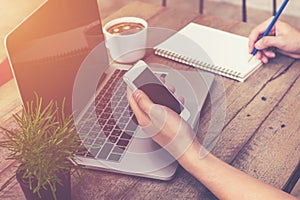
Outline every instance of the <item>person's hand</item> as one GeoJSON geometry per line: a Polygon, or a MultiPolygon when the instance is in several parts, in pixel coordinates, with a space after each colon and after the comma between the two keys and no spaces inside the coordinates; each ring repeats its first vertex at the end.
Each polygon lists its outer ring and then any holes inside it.
{"type": "Polygon", "coordinates": [[[144,92],[140,90],[136,90],[131,95],[129,92],[128,100],[129,98],[129,103],[136,117],[139,124],[148,135],[152,137],[152,139],[165,149],[172,155],[177,159],[188,149],[193,142],[195,138],[195,133],[187,123],[176,113],[172,110],[167,107],[155,104],[154,104],[144,92]]]}
{"type": "Polygon", "coordinates": [[[259,59],[264,63],[268,63],[269,59],[276,57],[276,53],[271,49],[276,47],[276,51],[282,54],[287,55],[293,58],[300,58],[300,31],[299,31],[288,24],[284,22],[278,20],[274,25],[269,34],[269,36],[266,36],[260,39],[260,37],[265,31],[273,18],[270,18],[253,29],[249,36],[249,53],[253,52],[254,46],[258,51],[255,57],[259,59]]]}

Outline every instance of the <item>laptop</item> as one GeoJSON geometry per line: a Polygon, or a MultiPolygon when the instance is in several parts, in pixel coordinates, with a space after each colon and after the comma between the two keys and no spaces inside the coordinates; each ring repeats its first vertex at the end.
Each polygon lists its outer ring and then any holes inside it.
{"type": "MultiPolygon", "coordinates": [[[[76,162],[87,168],[164,180],[171,180],[174,176],[179,163],[165,150],[155,143],[138,125],[128,103],[127,98],[126,86],[122,79],[123,74],[133,65],[112,63],[106,49],[102,29],[102,24],[96,0],[80,0],[72,1],[50,0],[45,2],[31,14],[20,24],[6,36],[5,45],[13,73],[23,105],[26,106],[25,102],[35,100],[35,93],[43,98],[44,103],[54,100],[61,102],[66,99],[65,114],[73,114],[75,120],[78,133],[87,150],[76,155],[76,162]]],[[[167,84],[175,86],[176,93],[185,97],[185,105],[189,110],[191,115],[187,122],[197,131],[200,112],[215,76],[203,72],[175,70],[157,63],[151,63],[150,65],[158,76],[165,76],[167,84]]]]}

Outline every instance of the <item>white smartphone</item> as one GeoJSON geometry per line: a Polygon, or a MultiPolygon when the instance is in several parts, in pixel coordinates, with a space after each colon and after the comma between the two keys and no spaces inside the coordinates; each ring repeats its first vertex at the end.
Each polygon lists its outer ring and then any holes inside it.
{"type": "Polygon", "coordinates": [[[166,86],[153,72],[150,68],[144,61],[140,60],[127,72],[124,74],[123,79],[128,86],[133,90],[139,89],[146,93],[152,101],[156,104],[167,106],[178,114],[186,121],[190,118],[190,113],[188,110],[174,95],[166,86]]]}

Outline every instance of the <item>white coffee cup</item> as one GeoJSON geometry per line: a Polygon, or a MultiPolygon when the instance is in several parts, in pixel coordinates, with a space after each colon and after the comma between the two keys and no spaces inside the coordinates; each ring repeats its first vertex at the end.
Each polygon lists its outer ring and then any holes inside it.
{"type": "MultiPolygon", "coordinates": [[[[111,57],[114,61],[122,63],[132,63],[143,58],[146,52],[147,34],[147,30],[148,24],[144,19],[136,17],[121,17],[123,18],[118,18],[111,21],[105,24],[103,28],[103,32],[105,37],[105,43],[111,57]],[[125,32],[121,33],[117,33],[118,32],[117,27],[116,29],[116,33],[111,32],[112,27],[116,27],[121,23],[126,30],[126,24],[135,24],[142,25],[140,29],[133,33],[125,32]]],[[[129,27],[131,26],[127,26],[127,28],[129,27]]]]}

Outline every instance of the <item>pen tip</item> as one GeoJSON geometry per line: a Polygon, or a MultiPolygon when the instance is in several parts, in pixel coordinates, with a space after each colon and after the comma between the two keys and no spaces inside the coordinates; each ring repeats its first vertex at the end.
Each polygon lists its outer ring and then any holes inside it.
{"type": "Polygon", "coordinates": [[[251,55],[248,60],[248,63],[252,60],[254,56],[252,55],[251,55]]]}

